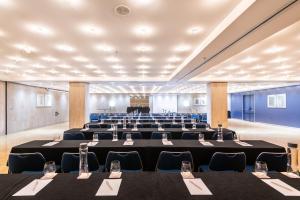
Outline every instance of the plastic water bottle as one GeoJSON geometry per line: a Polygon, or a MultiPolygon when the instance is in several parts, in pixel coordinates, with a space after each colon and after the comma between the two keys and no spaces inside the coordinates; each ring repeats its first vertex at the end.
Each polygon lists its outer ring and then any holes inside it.
{"type": "Polygon", "coordinates": [[[80,143],[79,150],[80,159],[79,166],[79,175],[81,175],[83,173],[88,173],[88,147],[87,143],[80,143]]]}

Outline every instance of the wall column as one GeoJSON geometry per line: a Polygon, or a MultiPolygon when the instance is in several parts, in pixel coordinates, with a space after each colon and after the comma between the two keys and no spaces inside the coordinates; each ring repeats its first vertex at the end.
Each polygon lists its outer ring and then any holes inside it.
{"type": "Polygon", "coordinates": [[[69,127],[72,128],[82,128],[84,124],[88,121],[88,92],[89,88],[88,87],[88,83],[78,82],[70,82],[69,85],[69,127]]]}
{"type": "Polygon", "coordinates": [[[222,124],[224,128],[228,128],[228,118],[227,113],[228,109],[227,94],[227,83],[225,82],[211,82],[213,83],[209,83],[207,88],[208,90],[208,104],[207,115],[208,123],[210,123],[211,127],[215,128],[219,125],[217,124],[222,124]]]}

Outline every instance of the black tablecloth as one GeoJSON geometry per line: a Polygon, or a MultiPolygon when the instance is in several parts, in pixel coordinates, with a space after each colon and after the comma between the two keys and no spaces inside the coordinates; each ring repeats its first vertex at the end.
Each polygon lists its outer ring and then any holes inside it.
{"type": "MultiPolygon", "coordinates": [[[[160,151],[191,151],[194,161],[194,165],[196,169],[201,164],[208,164],[213,153],[218,152],[245,152],[247,159],[247,163],[251,165],[254,164],[256,157],[262,152],[284,152],[285,148],[263,141],[245,141],[254,146],[242,146],[232,141],[216,142],[218,141],[209,141],[215,145],[212,147],[204,146],[197,140],[172,140],[174,145],[170,146],[163,145],[161,140],[135,140],[133,146],[123,146],[124,140],[113,142],[110,140],[103,140],[93,147],[89,147],[89,151],[96,153],[100,164],[104,164],[108,151],[138,151],[141,157],[145,171],[151,171],[155,170],[155,167],[160,151]]],[[[60,163],[63,152],[78,152],[79,144],[83,142],[87,142],[89,141],[75,140],[66,140],[49,147],[41,145],[51,141],[47,140],[37,140],[13,147],[11,152],[16,153],[20,153],[39,152],[43,154],[47,161],[55,161],[58,165],[60,163]]]]}
{"type": "MultiPolygon", "coordinates": [[[[201,178],[213,195],[201,196],[191,196],[180,174],[147,172],[141,173],[122,173],[122,182],[119,191],[118,196],[114,197],[96,197],[95,195],[99,188],[104,178],[108,178],[109,173],[93,173],[89,179],[85,180],[76,180],[77,174],[58,174],[51,183],[50,183],[35,196],[31,197],[12,197],[13,194],[25,186],[33,180],[40,177],[36,175],[0,175],[0,200],[8,199],[15,200],[87,200],[100,199],[109,200],[113,199],[124,200],[194,200],[198,199],[209,200],[280,200],[284,199],[291,200],[300,199],[300,197],[286,197],[253,175],[248,173],[220,172],[194,173],[194,177],[201,178]]],[[[272,178],[277,178],[285,182],[300,191],[300,179],[292,179],[278,173],[273,173],[268,175],[272,178]]]]}
{"type": "MultiPolygon", "coordinates": [[[[203,128],[191,129],[191,128],[187,131],[183,131],[182,128],[164,128],[164,131],[160,131],[156,128],[139,128],[136,132],[141,132],[143,139],[150,139],[151,137],[152,132],[166,132],[170,132],[172,136],[172,139],[181,139],[182,133],[185,132],[195,132],[202,133],[205,135],[205,139],[208,140],[212,139],[212,137],[217,130],[215,129],[207,130],[203,128]]],[[[82,132],[85,136],[86,139],[92,139],[95,132],[112,132],[112,131],[106,128],[93,128],[86,130],[85,130],[78,128],[74,128],[66,131],[64,131],[68,133],[77,132],[82,132]]],[[[131,128],[124,129],[122,128],[118,128],[118,134],[119,140],[121,137],[123,132],[132,132],[131,128]]],[[[223,132],[225,134],[230,132],[234,132],[232,130],[226,129],[224,127],[223,132]]]]}

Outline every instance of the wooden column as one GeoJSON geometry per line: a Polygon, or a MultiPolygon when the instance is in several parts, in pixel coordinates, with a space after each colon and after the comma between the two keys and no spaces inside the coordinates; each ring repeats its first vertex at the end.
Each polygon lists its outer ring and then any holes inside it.
{"type": "Polygon", "coordinates": [[[227,83],[223,82],[213,82],[208,84],[208,108],[207,113],[208,123],[210,123],[211,127],[215,128],[220,124],[222,124],[226,129],[228,126],[228,118],[227,113],[228,109],[227,94],[227,83]]]}
{"type": "Polygon", "coordinates": [[[69,85],[69,127],[72,128],[82,128],[84,124],[88,121],[88,108],[87,104],[88,100],[88,85],[87,83],[79,82],[70,82],[69,85]]]}

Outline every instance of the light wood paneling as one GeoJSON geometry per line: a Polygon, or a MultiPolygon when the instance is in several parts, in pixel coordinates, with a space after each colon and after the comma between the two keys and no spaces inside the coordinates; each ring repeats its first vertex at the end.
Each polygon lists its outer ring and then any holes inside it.
{"type": "Polygon", "coordinates": [[[69,85],[69,127],[72,128],[81,128],[86,121],[87,120],[88,110],[88,105],[87,107],[88,101],[88,85],[87,83],[77,82],[70,82],[69,85]]]}
{"type": "Polygon", "coordinates": [[[227,83],[219,82],[208,83],[208,122],[210,123],[211,127],[215,127],[214,128],[218,126],[218,124],[222,124],[224,128],[228,127],[228,119],[227,112],[228,108],[227,91],[227,83]]]}
{"type": "Polygon", "coordinates": [[[141,106],[144,107],[149,107],[149,96],[140,96],[142,97],[132,96],[134,97],[130,97],[130,106],[137,107],[141,106]]]}

